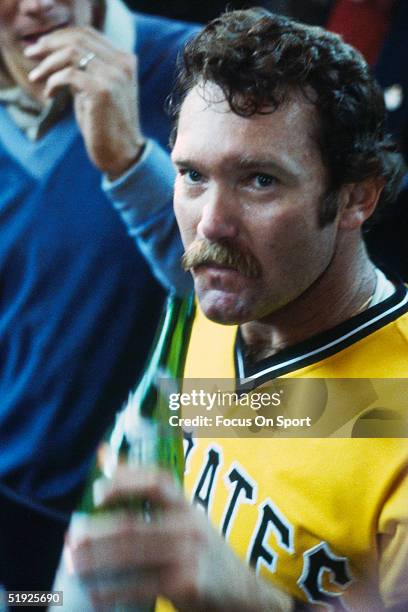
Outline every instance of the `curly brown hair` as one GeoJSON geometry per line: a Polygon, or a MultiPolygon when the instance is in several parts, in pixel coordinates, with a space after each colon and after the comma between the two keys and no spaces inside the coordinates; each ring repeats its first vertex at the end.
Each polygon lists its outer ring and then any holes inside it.
{"type": "Polygon", "coordinates": [[[340,37],[321,28],[301,24],[283,16],[271,14],[262,8],[228,12],[211,22],[187,44],[180,62],[177,83],[168,105],[176,126],[181,105],[189,91],[199,83],[212,82],[220,87],[233,112],[247,118],[257,113],[270,113],[283,103],[291,91],[298,90],[317,108],[320,121],[318,139],[323,159],[327,166],[330,178],[330,189],[321,214],[321,223],[327,223],[335,218],[337,210],[337,192],[344,184],[358,182],[370,177],[384,177],[385,185],[380,200],[380,206],[393,200],[398,190],[403,168],[402,158],[385,129],[385,108],[383,94],[361,54],[343,41],[340,37]]]}

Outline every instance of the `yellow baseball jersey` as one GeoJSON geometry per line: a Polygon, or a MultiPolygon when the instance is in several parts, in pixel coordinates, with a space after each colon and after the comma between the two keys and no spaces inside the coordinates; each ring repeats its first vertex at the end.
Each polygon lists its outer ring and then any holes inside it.
{"type": "MultiPolygon", "coordinates": [[[[402,438],[336,437],[330,434],[324,438],[265,437],[191,438],[187,444],[185,486],[193,502],[203,509],[240,557],[255,568],[263,577],[300,600],[312,602],[322,609],[382,610],[408,600],[408,439],[402,438]]],[[[238,379],[261,387],[277,377],[294,378],[338,379],[342,378],[401,379],[408,377],[408,297],[406,288],[401,285],[392,297],[331,330],[255,364],[247,361],[237,327],[217,325],[207,320],[198,308],[190,341],[185,370],[185,379],[238,379]]],[[[360,426],[367,416],[387,408],[372,399],[368,393],[357,413],[337,408],[340,415],[335,427],[337,432],[344,428],[345,436],[365,435],[360,426]]],[[[408,401],[406,397],[396,399],[407,410],[408,401]]]]}

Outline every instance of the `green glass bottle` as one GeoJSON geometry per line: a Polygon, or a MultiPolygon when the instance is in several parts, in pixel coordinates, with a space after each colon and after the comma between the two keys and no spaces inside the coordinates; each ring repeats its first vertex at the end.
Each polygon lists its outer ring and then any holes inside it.
{"type": "MultiPolygon", "coordinates": [[[[156,465],[170,471],[178,482],[182,485],[184,466],[183,437],[181,429],[170,425],[169,418],[175,414],[174,410],[170,411],[168,396],[170,392],[178,392],[183,372],[188,344],[194,313],[194,296],[182,299],[173,295],[168,298],[146,370],[135,390],[130,393],[126,405],[118,415],[107,446],[105,446],[100,466],[104,475],[110,479],[116,466],[120,463],[139,465],[156,465]]],[[[140,505],[140,500],[128,500],[116,503],[120,507],[132,505],[135,509],[140,505]]]]}
{"type": "MultiPolygon", "coordinates": [[[[183,436],[181,428],[169,425],[169,417],[177,413],[170,411],[168,398],[169,392],[178,392],[183,373],[189,337],[194,316],[194,295],[184,298],[171,295],[167,299],[147,366],[140,381],[134,390],[130,392],[128,400],[117,416],[113,428],[100,448],[83,497],[71,524],[71,528],[89,514],[99,514],[115,511],[131,511],[148,515],[153,510],[144,500],[127,497],[116,501],[108,507],[95,507],[93,493],[93,483],[101,476],[111,478],[117,465],[123,463],[138,465],[157,465],[171,472],[180,485],[182,484],[184,467],[183,436]]],[[[154,606],[133,606],[117,603],[112,608],[115,612],[135,610],[142,611],[152,610],[154,606]]],[[[102,579],[109,583],[109,575],[102,579]]]]}

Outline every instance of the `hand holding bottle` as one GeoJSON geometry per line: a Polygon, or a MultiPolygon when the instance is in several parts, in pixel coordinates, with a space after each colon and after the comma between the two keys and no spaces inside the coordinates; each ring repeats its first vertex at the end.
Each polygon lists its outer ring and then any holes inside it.
{"type": "Polygon", "coordinates": [[[67,542],[73,567],[82,578],[107,574],[119,575],[125,572],[129,578],[133,574],[135,579],[124,586],[108,590],[105,583],[103,589],[94,589],[91,594],[97,610],[102,609],[118,600],[142,604],[162,595],[170,600],[179,612],[203,611],[244,612],[273,610],[277,612],[292,609],[292,599],[257,577],[253,571],[242,563],[225,541],[213,528],[204,514],[187,501],[179,486],[169,474],[159,469],[136,468],[126,465],[117,467],[112,479],[100,481],[96,488],[97,500],[103,507],[116,506],[118,500],[125,498],[135,498],[146,499],[157,512],[153,512],[148,523],[136,514],[111,515],[110,523],[98,522],[99,515],[90,518],[88,534],[81,537],[68,536],[67,542]]]}
{"type": "MultiPolygon", "coordinates": [[[[113,477],[122,470],[124,465],[164,468],[168,475],[161,477],[168,480],[171,473],[180,487],[183,477],[184,460],[183,455],[183,438],[181,429],[169,426],[170,409],[167,395],[161,388],[161,380],[165,379],[173,387],[178,385],[183,373],[185,354],[194,313],[194,300],[192,296],[183,300],[174,296],[169,296],[147,367],[141,380],[129,396],[128,402],[118,414],[115,425],[108,439],[101,447],[84,496],[76,512],[72,517],[69,536],[72,541],[88,536],[95,542],[103,542],[105,535],[115,531],[118,525],[126,525],[134,519],[138,522],[150,521],[161,510],[162,500],[156,502],[154,494],[147,497],[139,495],[137,484],[133,479],[119,489],[115,480],[115,495],[110,499],[101,498],[99,491],[104,491],[113,477]],[[94,480],[103,473],[105,478],[94,480]]],[[[90,547],[89,551],[97,570],[81,575],[81,581],[72,578],[66,588],[67,593],[76,592],[76,601],[81,601],[80,606],[84,612],[92,609],[87,592],[103,593],[116,592],[116,596],[111,601],[109,609],[116,611],[131,610],[140,612],[154,609],[154,598],[149,600],[147,606],[137,601],[132,607],[124,606],[122,595],[131,585],[140,583],[139,570],[115,567],[111,572],[108,565],[101,570],[98,565],[99,561],[108,557],[110,551],[104,551],[103,547],[90,547]]]]}

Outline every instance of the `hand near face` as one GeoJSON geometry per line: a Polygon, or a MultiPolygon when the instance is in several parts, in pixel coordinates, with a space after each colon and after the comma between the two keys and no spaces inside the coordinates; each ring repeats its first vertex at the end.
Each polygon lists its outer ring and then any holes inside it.
{"type": "Polygon", "coordinates": [[[93,590],[92,597],[98,607],[117,601],[137,603],[150,602],[160,595],[169,599],[179,611],[224,611],[244,612],[273,610],[277,612],[292,609],[291,598],[258,579],[253,572],[240,561],[222,538],[212,527],[203,513],[190,505],[168,474],[160,471],[148,471],[121,466],[112,481],[102,481],[98,497],[102,505],[108,505],[123,497],[135,496],[149,501],[153,508],[158,508],[148,523],[142,517],[128,513],[116,514],[112,513],[108,521],[105,514],[90,518],[86,536],[76,537],[69,532],[67,542],[74,569],[89,584],[96,584],[98,576],[127,576],[128,582],[110,583],[110,590],[106,589],[106,582],[100,581],[103,589],[93,590]]]}
{"type": "Polygon", "coordinates": [[[76,118],[84,139],[90,158],[99,169],[113,179],[124,173],[140,156],[143,146],[143,138],[139,124],[136,73],[137,58],[131,54],[125,53],[114,48],[104,36],[91,27],[68,27],[53,32],[40,38],[38,42],[26,49],[25,55],[39,62],[29,75],[30,81],[34,83],[44,83],[44,94],[46,98],[52,98],[63,88],[68,87],[73,96],[76,118]],[[91,58],[86,65],[81,68],[81,61],[91,58]]]}

